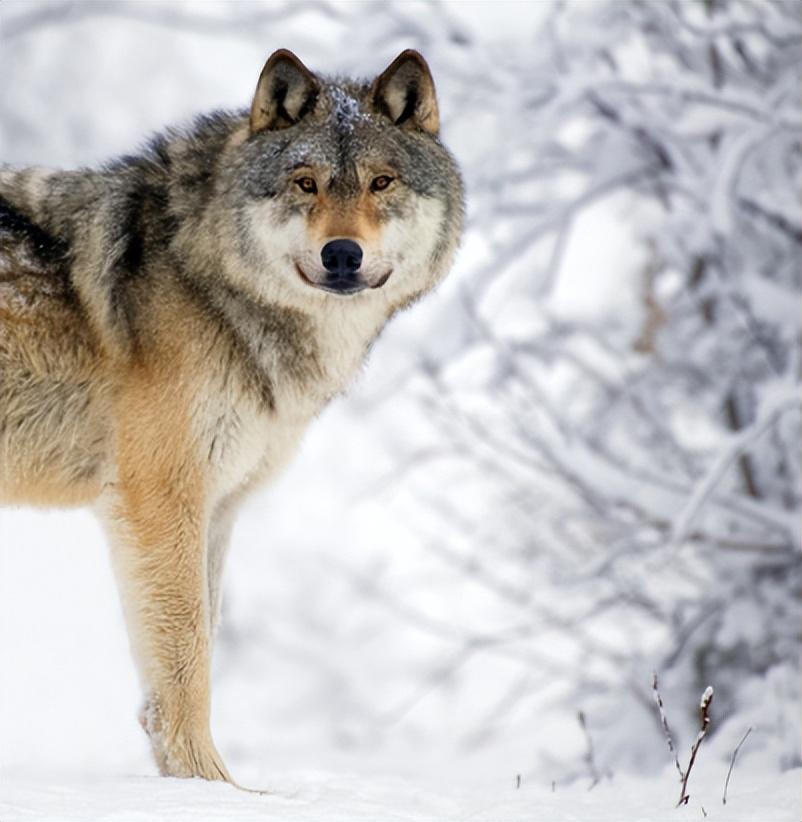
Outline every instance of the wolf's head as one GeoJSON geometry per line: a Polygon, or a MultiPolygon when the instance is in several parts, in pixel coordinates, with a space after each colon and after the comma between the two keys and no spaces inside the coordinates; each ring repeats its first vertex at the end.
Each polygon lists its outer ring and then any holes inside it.
{"type": "Polygon", "coordinates": [[[260,76],[250,112],[247,134],[234,152],[225,174],[225,192],[236,223],[237,251],[258,280],[248,284],[269,299],[300,306],[311,301],[378,301],[389,307],[400,306],[432,287],[447,270],[459,239],[462,220],[462,184],[456,163],[438,139],[439,119],[434,83],[424,58],[414,50],[405,51],[371,83],[324,79],[313,74],[290,51],[280,50],[269,58],[260,76]]]}

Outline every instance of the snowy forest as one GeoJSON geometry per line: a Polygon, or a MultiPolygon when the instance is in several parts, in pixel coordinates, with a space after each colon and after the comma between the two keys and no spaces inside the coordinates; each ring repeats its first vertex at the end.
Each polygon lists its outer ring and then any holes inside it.
{"type": "MultiPolygon", "coordinates": [[[[359,381],[321,415],[286,474],[251,500],[236,528],[225,579],[222,629],[215,649],[213,723],[220,749],[244,784],[289,771],[392,773],[415,784],[494,784],[514,801],[541,789],[555,805],[467,806],[473,818],[702,818],[699,800],[711,818],[799,818],[802,609],[800,387],[802,376],[802,13],[794,0],[562,0],[535,2],[96,2],[0,2],[0,163],[76,168],[136,150],[152,133],[211,109],[247,107],[264,60],[274,48],[290,48],[315,72],[372,77],[409,46],[426,55],[437,86],[443,138],[463,169],[467,192],[467,227],[455,268],[436,294],[396,318],[374,347],[359,381]],[[681,790],[655,697],[654,674],[683,768],[699,728],[699,698],[712,686],[711,721],[695,767],[686,816],[670,817],[681,790]],[[736,747],[747,733],[731,782],[754,798],[722,805],[721,788],[736,747]],[[618,783],[632,777],[649,786],[630,807],[610,802],[618,783]],[[579,787],[584,810],[557,801],[579,787]],[[589,809],[601,796],[609,817],[589,809]]],[[[73,774],[154,773],[136,721],[137,686],[101,532],[87,512],[0,511],[0,819],[22,819],[28,807],[57,816],[58,796],[26,805],[37,771],[73,774]]],[[[397,818],[464,818],[434,804],[397,818]]],[[[275,818],[329,818],[318,806],[295,816],[284,805],[275,818]]]]}

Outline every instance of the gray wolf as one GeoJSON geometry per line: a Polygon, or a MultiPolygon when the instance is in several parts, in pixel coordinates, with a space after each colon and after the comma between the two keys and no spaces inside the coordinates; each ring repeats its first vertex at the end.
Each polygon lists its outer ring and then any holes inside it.
{"type": "Polygon", "coordinates": [[[451,267],[462,225],[463,195],[458,167],[438,138],[439,120],[434,84],[422,55],[406,50],[371,83],[318,77],[285,49],[272,54],[261,73],[250,110],[202,116],[187,130],[167,130],[142,151],[95,170],[0,169],[0,501],[49,506],[92,505],[104,524],[145,699],[140,718],[162,775],[231,780],[209,732],[209,659],[220,608],[220,580],[233,519],[243,498],[287,463],[309,421],[354,377],[375,337],[393,315],[433,288],[451,267]]]}

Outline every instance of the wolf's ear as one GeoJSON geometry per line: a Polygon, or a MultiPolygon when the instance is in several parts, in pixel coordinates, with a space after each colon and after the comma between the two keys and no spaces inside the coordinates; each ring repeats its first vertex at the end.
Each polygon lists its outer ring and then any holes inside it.
{"type": "Polygon", "coordinates": [[[415,127],[436,135],[439,129],[439,115],[434,84],[428,65],[420,53],[411,49],[407,49],[399,55],[385,71],[374,81],[372,89],[374,105],[378,111],[391,119],[394,124],[401,126],[415,127]]]}
{"type": "Polygon", "coordinates": [[[317,79],[292,52],[282,49],[273,53],[267,61],[261,73],[250,111],[250,129],[252,133],[267,129],[282,129],[295,124],[307,114],[313,107],[319,91],[319,84],[317,79]]]}

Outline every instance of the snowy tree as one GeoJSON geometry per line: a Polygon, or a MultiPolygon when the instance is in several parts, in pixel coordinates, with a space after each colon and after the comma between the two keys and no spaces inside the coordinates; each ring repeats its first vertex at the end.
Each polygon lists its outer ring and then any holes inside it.
{"type": "MultiPolygon", "coordinates": [[[[536,45],[500,57],[499,70],[483,82],[463,82],[465,109],[477,111],[488,96],[498,101],[504,151],[493,145],[469,169],[472,228],[487,239],[483,262],[467,272],[458,301],[467,322],[459,357],[427,355],[416,390],[438,433],[408,466],[436,515],[425,537],[440,560],[486,587],[519,627],[483,641],[517,647],[524,669],[502,712],[556,678],[572,684],[560,698],[593,705],[602,724],[618,725],[626,693],[651,714],[650,671],[658,668],[685,704],[715,680],[719,715],[734,711],[737,686],[747,677],[800,659],[800,287],[802,247],[800,224],[800,18],[797,4],[782,2],[677,2],[559,4],[549,18],[536,45]],[[622,241],[633,247],[629,270],[610,271],[589,252],[580,265],[591,296],[584,312],[565,311],[558,296],[567,252],[578,245],[622,241]],[[600,204],[617,219],[606,237],[583,222],[600,204]],[[545,606],[537,588],[546,580],[562,592],[561,604],[545,606]],[[446,493],[435,464],[451,467],[446,493]],[[548,651],[555,639],[563,645],[558,663],[548,651]]],[[[617,744],[640,756],[641,746],[623,738],[617,744]]]]}

